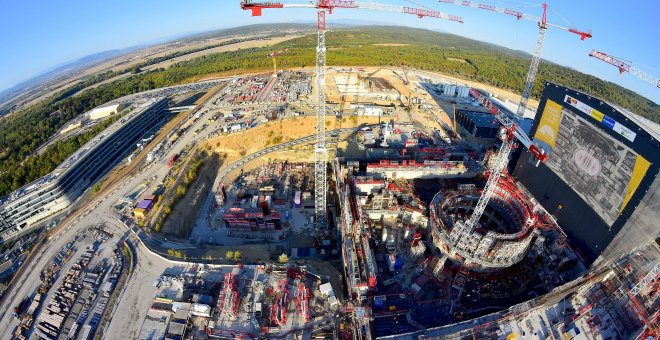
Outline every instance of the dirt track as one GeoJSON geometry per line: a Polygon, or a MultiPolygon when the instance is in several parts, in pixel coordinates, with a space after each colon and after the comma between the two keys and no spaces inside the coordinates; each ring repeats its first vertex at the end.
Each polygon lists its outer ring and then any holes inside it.
{"type": "MultiPolygon", "coordinates": [[[[230,164],[235,160],[241,157],[241,153],[250,154],[260,150],[267,146],[267,142],[274,144],[280,144],[272,142],[281,136],[281,142],[297,139],[306,136],[314,134],[316,130],[316,117],[312,116],[289,118],[279,121],[270,122],[268,123],[243,132],[213,138],[208,140],[207,144],[217,152],[228,155],[224,163],[230,164]]],[[[373,124],[378,122],[378,117],[357,117],[357,124],[373,124]]],[[[327,129],[333,129],[337,128],[337,120],[333,117],[326,117],[326,122],[330,123],[325,125],[327,129]]],[[[349,118],[341,127],[353,127],[352,123],[349,118]]]]}

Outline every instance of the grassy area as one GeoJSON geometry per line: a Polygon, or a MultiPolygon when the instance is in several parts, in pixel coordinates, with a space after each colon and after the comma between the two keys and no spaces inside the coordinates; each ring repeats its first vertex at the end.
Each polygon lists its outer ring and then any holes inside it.
{"type": "MultiPolygon", "coordinates": [[[[219,167],[222,162],[219,154],[215,153],[208,153],[204,151],[197,155],[190,163],[185,170],[180,172],[181,177],[174,191],[174,196],[171,190],[169,196],[166,196],[165,200],[173,199],[172,203],[167,204],[164,208],[171,207],[170,212],[165,218],[156,224],[154,230],[182,238],[186,238],[194,226],[197,218],[207,194],[211,188],[219,167]],[[159,230],[158,225],[161,225],[163,229],[159,230]]],[[[161,215],[165,215],[163,210],[161,215]]],[[[159,215],[155,218],[160,219],[159,215]]]]}

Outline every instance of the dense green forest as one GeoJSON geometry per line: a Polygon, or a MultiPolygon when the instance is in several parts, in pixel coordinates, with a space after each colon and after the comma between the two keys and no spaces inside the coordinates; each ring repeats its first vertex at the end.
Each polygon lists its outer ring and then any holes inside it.
{"type": "Polygon", "coordinates": [[[23,163],[13,166],[10,171],[4,171],[0,173],[0,196],[7,194],[34,180],[47,174],[55,168],[83,145],[118,119],[118,115],[98,124],[87,131],[62,141],[57,141],[47,147],[42,155],[34,155],[27,158],[23,163]]]}
{"type": "MultiPolygon", "coordinates": [[[[288,53],[277,60],[280,67],[314,67],[316,35],[311,35],[284,42],[274,47],[252,48],[203,56],[192,60],[179,62],[167,69],[160,69],[144,72],[70,96],[84,87],[115,75],[108,73],[88,79],[73,90],[68,90],[32,107],[0,120],[0,197],[52,170],[67,152],[71,152],[87,140],[71,141],[69,147],[49,150],[40,157],[29,157],[34,151],[70,119],[96,106],[128,94],[190,81],[194,78],[214,73],[245,70],[270,70],[272,61],[265,55],[276,48],[289,48],[288,53]]],[[[454,35],[403,27],[361,27],[334,30],[327,33],[327,65],[366,66],[397,66],[400,61],[409,67],[424,70],[441,72],[490,84],[517,92],[521,92],[530,60],[529,55],[516,51],[454,35]],[[376,44],[402,43],[406,46],[385,46],[376,44]]],[[[532,95],[539,98],[544,81],[553,81],[610,101],[656,122],[660,122],[660,109],[657,104],[625,88],[552,63],[542,62],[532,95]]]]}

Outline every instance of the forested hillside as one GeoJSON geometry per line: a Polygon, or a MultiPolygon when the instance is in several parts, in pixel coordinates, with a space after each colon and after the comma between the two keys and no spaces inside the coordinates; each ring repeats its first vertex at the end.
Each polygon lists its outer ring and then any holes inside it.
{"type": "MultiPolygon", "coordinates": [[[[161,69],[137,74],[127,78],[84,91],[72,97],[66,97],[72,92],[60,94],[42,103],[0,120],[0,197],[48,172],[76,146],[85,142],[84,138],[72,142],[65,148],[50,150],[38,159],[25,159],[31,154],[69,119],[107,101],[132,93],[191,81],[202,76],[230,71],[235,74],[240,71],[271,70],[271,60],[265,56],[276,48],[289,48],[289,52],[277,60],[280,67],[314,67],[316,35],[311,35],[281,43],[277,47],[254,48],[203,56],[192,60],[180,62],[165,70],[161,69]]],[[[397,54],[402,62],[412,68],[441,72],[521,92],[531,57],[523,53],[453,35],[402,27],[362,27],[333,30],[327,33],[328,65],[365,66],[398,65],[397,54]],[[398,43],[394,46],[378,45],[398,43]]],[[[532,96],[539,97],[545,80],[556,82],[610,101],[656,122],[660,122],[660,109],[657,104],[627,89],[552,63],[542,62],[532,96]]],[[[108,74],[91,80],[84,85],[113,76],[108,74]]]]}

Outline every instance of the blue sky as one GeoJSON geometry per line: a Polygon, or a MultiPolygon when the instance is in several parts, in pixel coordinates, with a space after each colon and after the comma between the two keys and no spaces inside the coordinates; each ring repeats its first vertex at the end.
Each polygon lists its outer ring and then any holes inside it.
{"type": "MultiPolygon", "coordinates": [[[[50,1],[24,0],[20,1],[0,0],[0,45],[4,51],[0,55],[0,91],[59,64],[96,52],[152,42],[177,35],[250,24],[273,22],[306,22],[315,19],[313,11],[297,9],[265,11],[263,17],[253,17],[239,9],[239,1],[229,0],[120,0],[108,1],[72,0],[50,1]]],[[[581,42],[578,36],[551,28],[546,37],[543,58],[621,85],[660,103],[660,90],[630,74],[619,75],[616,68],[587,56],[590,50],[595,49],[632,61],[635,66],[660,78],[659,46],[660,30],[656,16],[660,11],[660,0],[617,1],[613,0],[548,0],[549,6],[560,15],[549,12],[549,22],[569,26],[561,17],[568,19],[575,27],[593,29],[594,38],[581,42]]],[[[409,15],[357,10],[336,10],[329,18],[330,29],[334,20],[362,20],[440,30],[529,52],[534,48],[537,30],[534,23],[491,12],[441,3],[431,0],[415,0],[415,2],[444,12],[462,16],[466,22],[462,24],[428,18],[421,20],[409,15]]],[[[541,7],[531,2],[501,0],[483,2],[540,15],[541,7]]],[[[383,3],[416,6],[403,0],[376,0],[383,3]]]]}

